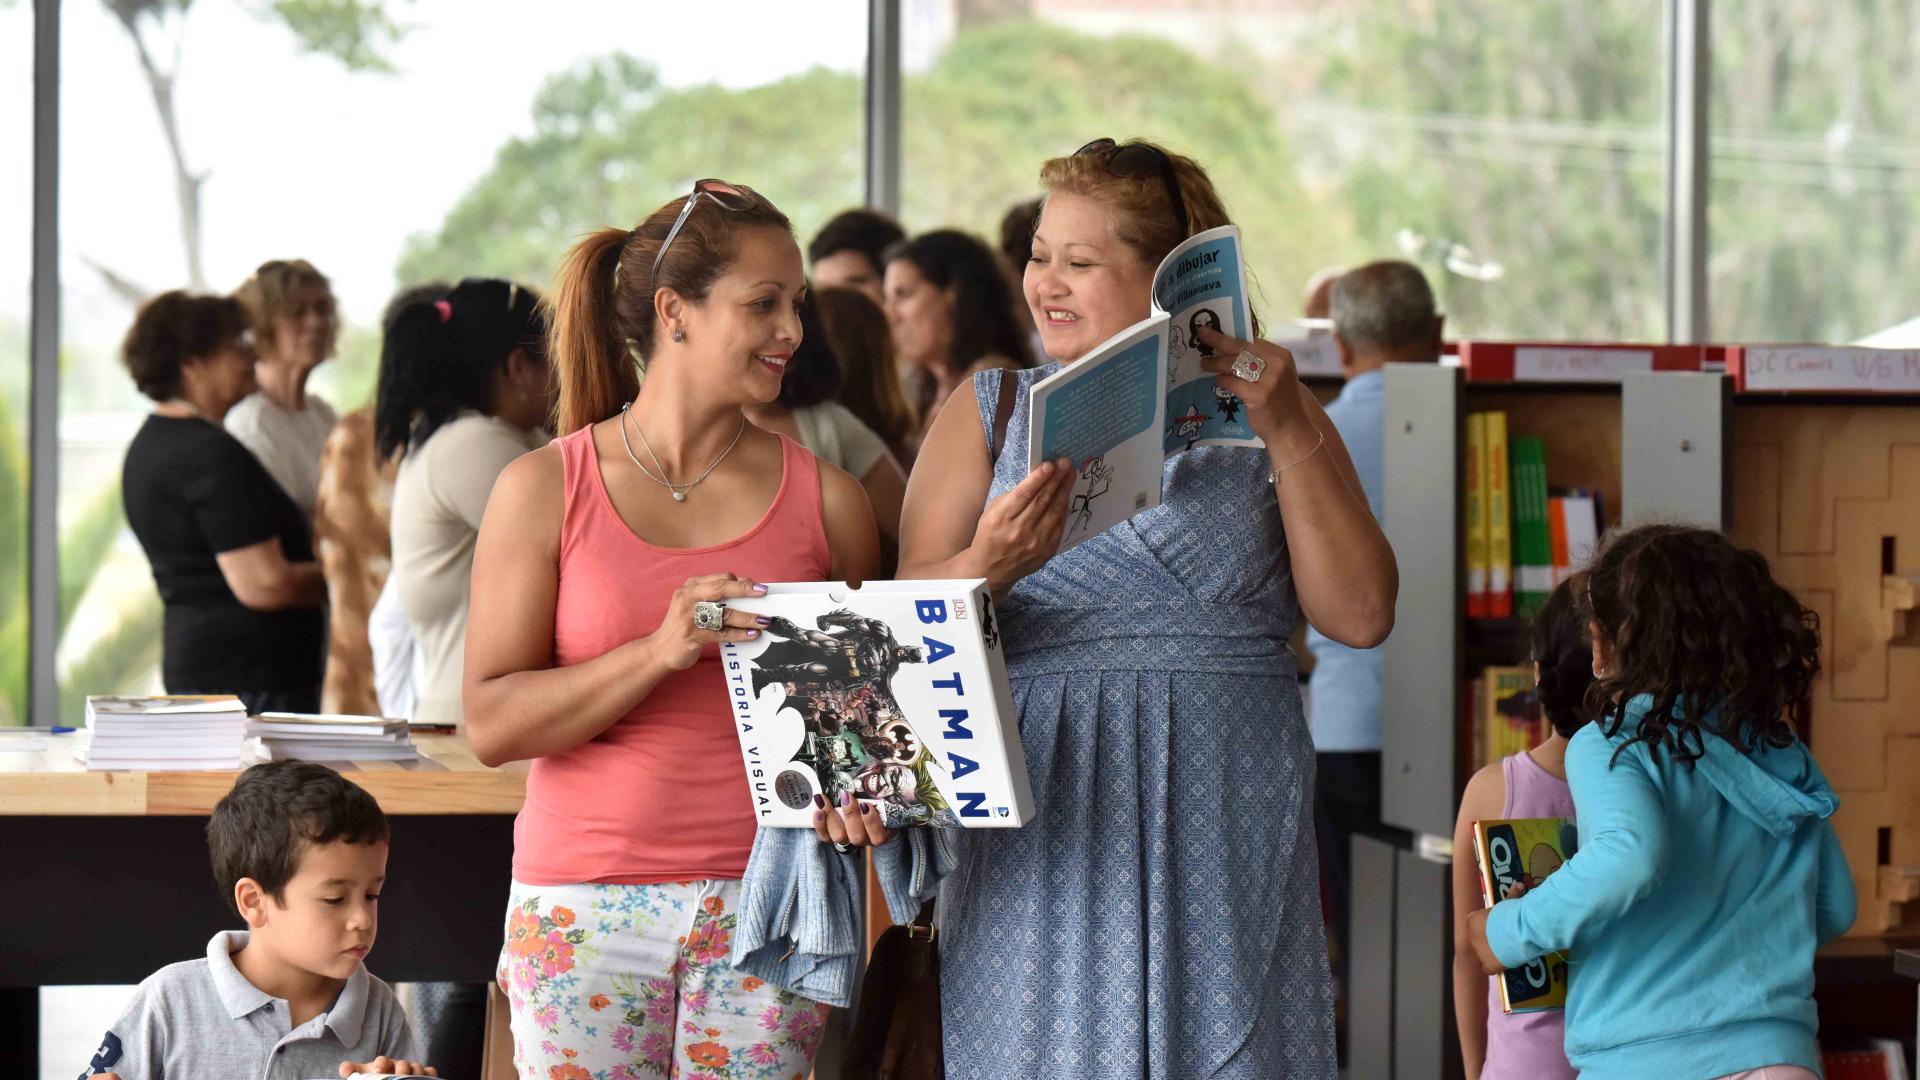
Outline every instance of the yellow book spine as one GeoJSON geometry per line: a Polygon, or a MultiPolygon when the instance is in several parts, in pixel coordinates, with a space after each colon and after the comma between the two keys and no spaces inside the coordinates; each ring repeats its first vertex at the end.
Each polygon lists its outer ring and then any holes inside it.
{"type": "Polygon", "coordinates": [[[1467,591],[1467,609],[1469,617],[1484,618],[1489,614],[1488,589],[1489,562],[1486,469],[1486,416],[1480,412],[1466,417],[1464,538],[1467,591]]]}
{"type": "Polygon", "coordinates": [[[1512,567],[1512,510],[1507,421],[1505,412],[1486,413],[1487,533],[1489,617],[1506,618],[1513,614],[1512,567]]]}

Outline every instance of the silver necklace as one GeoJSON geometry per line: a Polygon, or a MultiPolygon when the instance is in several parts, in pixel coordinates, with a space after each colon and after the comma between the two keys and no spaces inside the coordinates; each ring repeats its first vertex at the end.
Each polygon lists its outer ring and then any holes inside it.
{"type": "Polygon", "coordinates": [[[666,471],[648,442],[636,419],[631,422],[659,472],[659,476],[647,469],[633,452],[627,434],[627,423],[630,418],[631,401],[622,405],[622,421],[620,427],[623,444],[629,457],[645,476],[667,488],[676,502],[684,502],[689,491],[707,478],[730,453],[735,447],[744,433],[747,418],[742,414],[739,427],[731,441],[700,475],[688,482],[676,483],[666,479],[666,471]]]}

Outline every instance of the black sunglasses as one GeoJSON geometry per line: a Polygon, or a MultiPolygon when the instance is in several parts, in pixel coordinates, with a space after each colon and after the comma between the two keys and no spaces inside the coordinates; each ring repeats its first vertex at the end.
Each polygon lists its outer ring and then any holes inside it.
{"type": "Polygon", "coordinates": [[[742,188],[721,180],[709,178],[696,181],[675,222],[664,239],[652,266],[651,274],[656,278],[664,256],[702,196],[731,211],[744,211],[752,206],[751,198],[742,188]]]}
{"type": "Polygon", "coordinates": [[[1164,184],[1171,204],[1179,223],[1182,238],[1191,235],[1190,220],[1184,204],[1183,195],[1171,162],[1164,152],[1151,145],[1135,142],[1122,145],[1110,138],[1099,138],[1085,144],[1073,155],[1103,155],[1105,168],[1113,177],[1134,178],[1158,174],[1164,184]]]}

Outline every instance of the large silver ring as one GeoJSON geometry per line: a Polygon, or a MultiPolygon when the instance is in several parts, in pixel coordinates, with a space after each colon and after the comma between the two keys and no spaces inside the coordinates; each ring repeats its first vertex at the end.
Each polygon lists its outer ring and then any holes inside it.
{"type": "Polygon", "coordinates": [[[711,601],[699,601],[694,604],[693,619],[695,627],[700,630],[718,632],[724,629],[725,609],[722,604],[711,601]]]}
{"type": "Polygon", "coordinates": [[[1235,359],[1231,371],[1236,378],[1249,383],[1257,383],[1261,378],[1267,366],[1267,361],[1248,350],[1242,350],[1235,359]]]}

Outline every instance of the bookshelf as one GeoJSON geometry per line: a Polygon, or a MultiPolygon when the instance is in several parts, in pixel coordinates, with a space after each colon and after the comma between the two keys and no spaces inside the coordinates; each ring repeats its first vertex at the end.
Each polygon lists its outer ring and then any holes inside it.
{"type": "Polygon", "coordinates": [[[1489,665],[1522,663],[1527,656],[1524,623],[1518,619],[1467,619],[1464,542],[1465,418],[1473,412],[1505,412],[1510,436],[1535,436],[1544,443],[1549,489],[1588,488],[1600,493],[1603,530],[1624,520],[1681,519],[1719,526],[1727,498],[1729,384],[1725,376],[1689,370],[1686,355],[1662,355],[1661,367],[1619,373],[1610,381],[1524,381],[1476,376],[1472,366],[1390,365],[1385,386],[1385,529],[1399,562],[1401,585],[1394,632],[1383,648],[1383,821],[1416,836],[1414,850],[1364,838],[1356,841],[1354,895],[1391,896],[1391,912],[1354,910],[1355,962],[1389,960],[1390,985],[1370,992],[1389,1003],[1354,1001],[1349,1039],[1356,1075],[1442,1078],[1459,1072],[1449,981],[1452,930],[1446,864],[1420,854],[1419,837],[1448,838],[1474,756],[1465,709],[1468,680],[1489,665]],[[1363,926],[1379,939],[1380,957],[1362,957],[1363,926]]]}
{"type": "MultiPolygon", "coordinates": [[[[1880,983],[1853,985],[1848,950],[1868,949],[1876,959],[1920,938],[1920,711],[1920,540],[1920,394],[1901,380],[1920,360],[1901,355],[1899,367],[1858,366],[1852,350],[1830,350],[1835,362],[1762,354],[1774,372],[1792,360],[1806,387],[1745,380],[1741,363],[1755,350],[1728,348],[1727,372],[1672,369],[1623,373],[1617,383],[1525,382],[1485,378],[1462,367],[1399,365],[1388,371],[1385,404],[1385,528],[1400,563],[1401,585],[1395,632],[1383,648],[1383,818],[1417,835],[1447,836],[1471,760],[1463,682],[1487,664],[1524,659],[1524,632],[1518,620],[1467,620],[1463,541],[1464,421],[1469,412],[1506,411],[1510,432],[1544,440],[1550,487],[1591,487],[1603,492],[1605,526],[1673,519],[1727,530],[1737,542],[1766,554],[1777,577],[1821,616],[1825,654],[1807,737],[1843,803],[1834,820],[1860,896],[1860,916],[1848,939],[1822,950],[1818,973],[1822,1018],[1866,1015],[1856,1007],[1887,988],[1880,983]]],[[[1390,979],[1352,1010],[1356,1076],[1441,1077],[1459,1074],[1446,973],[1452,951],[1445,868],[1405,848],[1362,838],[1355,849],[1355,962],[1371,932],[1390,979]],[[1369,893],[1394,899],[1362,911],[1358,897],[1369,893]]]]}

